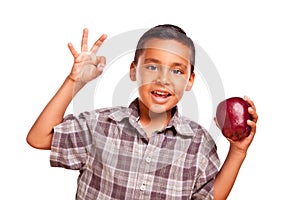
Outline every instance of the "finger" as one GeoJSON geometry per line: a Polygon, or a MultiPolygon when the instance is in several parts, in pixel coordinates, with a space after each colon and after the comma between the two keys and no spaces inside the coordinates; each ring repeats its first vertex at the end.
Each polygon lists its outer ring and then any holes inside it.
{"type": "Polygon", "coordinates": [[[217,121],[216,117],[214,117],[214,121],[216,125],[219,129],[221,129],[217,121]]]}
{"type": "Polygon", "coordinates": [[[77,58],[79,54],[78,53],[75,49],[73,45],[71,44],[73,43],[68,43],[68,47],[70,51],[74,58],[77,58]]]}
{"type": "Polygon", "coordinates": [[[256,123],[258,120],[258,116],[255,110],[251,107],[249,107],[248,109],[249,115],[250,113],[252,117],[252,121],[254,121],[256,123]]]}
{"type": "Polygon", "coordinates": [[[96,54],[96,53],[101,46],[104,41],[107,37],[107,36],[108,35],[104,34],[95,42],[90,51],[96,54]]]}
{"type": "Polygon", "coordinates": [[[106,65],[106,60],[104,56],[100,56],[102,57],[97,57],[98,61],[99,61],[97,67],[97,76],[101,75],[103,73],[105,65],[106,65]]]}
{"type": "Polygon", "coordinates": [[[255,111],[256,109],[254,102],[247,96],[244,96],[244,98],[251,106],[255,111]]]}
{"type": "Polygon", "coordinates": [[[256,131],[256,123],[254,121],[248,120],[247,119],[247,123],[251,128],[251,134],[253,134],[253,137],[255,135],[256,131]]]}
{"type": "Polygon", "coordinates": [[[250,107],[248,109],[249,114],[251,114],[253,119],[251,120],[254,121],[256,123],[258,120],[258,116],[256,110],[255,104],[254,103],[248,96],[244,96],[244,98],[250,105],[250,107]]]}
{"type": "Polygon", "coordinates": [[[86,27],[83,31],[83,33],[81,45],[81,51],[83,52],[87,52],[88,50],[88,30],[86,27]]]}
{"type": "Polygon", "coordinates": [[[97,57],[97,61],[98,65],[97,63],[97,68],[102,68],[103,70],[103,68],[106,64],[106,58],[103,56],[99,56],[101,57],[97,57]]]}
{"type": "Polygon", "coordinates": [[[236,141],[231,140],[233,139],[227,138],[226,138],[230,143],[234,143],[236,141]]]}

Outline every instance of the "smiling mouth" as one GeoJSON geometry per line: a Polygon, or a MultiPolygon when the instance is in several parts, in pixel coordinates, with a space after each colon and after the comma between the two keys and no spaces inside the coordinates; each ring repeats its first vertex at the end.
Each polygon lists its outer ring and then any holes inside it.
{"type": "Polygon", "coordinates": [[[150,93],[157,97],[166,98],[170,96],[171,96],[171,94],[167,92],[163,91],[159,91],[155,90],[156,91],[153,91],[150,93]]]}

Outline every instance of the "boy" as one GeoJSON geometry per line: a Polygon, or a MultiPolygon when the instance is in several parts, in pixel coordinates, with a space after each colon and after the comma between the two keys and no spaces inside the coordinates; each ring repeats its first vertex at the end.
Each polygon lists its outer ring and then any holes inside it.
{"type": "Polygon", "coordinates": [[[252,130],[250,136],[241,141],[230,141],[230,147],[227,158],[218,172],[219,160],[217,155],[216,146],[209,134],[198,124],[180,115],[176,106],[185,92],[191,90],[194,80],[195,47],[192,41],[181,28],[173,25],[159,25],[146,32],[139,40],[133,61],[130,66],[130,79],[137,82],[139,97],[132,102],[128,108],[123,107],[105,108],[83,113],[76,117],[69,115],[64,118],[65,111],[75,94],[88,82],[101,74],[105,63],[105,56],[94,56],[107,36],[103,35],[97,40],[89,52],[87,46],[88,30],[84,28],[80,54],[75,50],[72,44],[67,44],[74,58],[74,62],[71,72],[61,87],[42,112],[29,132],[27,138],[28,143],[32,146],[39,149],[51,149],[51,166],[80,170],[76,199],[221,199],[226,199],[233,185],[248,148],[251,143],[256,131],[257,116],[253,102],[249,99],[245,98],[251,105],[249,112],[253,117],[253,121],[248,122],[252,130]]]}

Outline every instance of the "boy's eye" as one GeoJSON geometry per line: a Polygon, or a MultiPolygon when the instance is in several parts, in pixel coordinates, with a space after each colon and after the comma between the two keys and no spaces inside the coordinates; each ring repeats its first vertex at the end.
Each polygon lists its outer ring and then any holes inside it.
{"type": "Polygon", "coordinates": [[[146,65],[145,68],[149,70],[156,71],[158,70],[158,67],[154,65],[146,65]]]}
{"type": "Polygon", "coordinates": [[[178,75],[184,74],[182,73],[184,72],[178,69],[172,69],[171,72],[178,75]]]}

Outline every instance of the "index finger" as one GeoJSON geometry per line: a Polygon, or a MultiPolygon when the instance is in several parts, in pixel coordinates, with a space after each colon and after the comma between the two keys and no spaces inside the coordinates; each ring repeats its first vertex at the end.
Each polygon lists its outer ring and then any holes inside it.
{"type": "Polygon", "coordinates": [[[96,54],[96,53],[101,46],[104,41],[107,37],[107,36],[108,35],[104,34],[95,42],[90,51],[95,54],[96,54]]]}
{"type": "Polygon", "coordinates": [[[251,106],[255,111],[256,109],[254,102],[247,96],[244,97],[244,98],[251,106]]]}
{"type": "Polygon", "coordinates": [[[245,100],[249,103],[251,107],[248,108],[248,112],[251,114],[253,119],[251,120],[256,123],[258,120],[258,116],[256,112],[256,108],[254,103],[249,97],[245,96],[245,100]]]}

